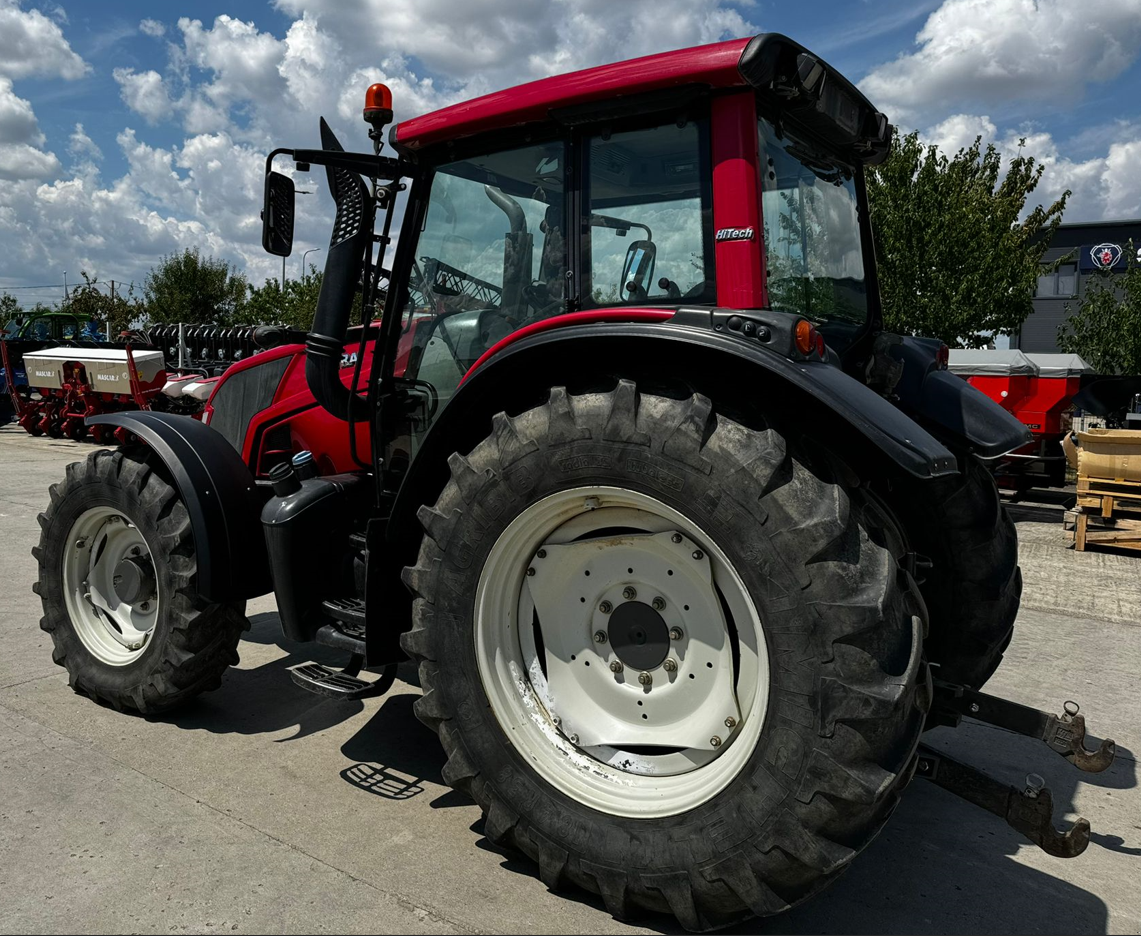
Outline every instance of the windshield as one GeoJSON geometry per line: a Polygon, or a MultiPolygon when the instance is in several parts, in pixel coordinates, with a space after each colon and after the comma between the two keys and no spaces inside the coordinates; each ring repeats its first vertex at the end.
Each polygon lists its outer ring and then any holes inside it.
{"type": "Polygon", "coordinates": [[[866,321],[868,306],[855,184],[850,170],[786,135],[781,137],[770,122],[762,118],[759,123],[762,170],[762,206],[768,298],[771,308],[801,314],[818,323],[835,321],[861,325],[866,321]]]}

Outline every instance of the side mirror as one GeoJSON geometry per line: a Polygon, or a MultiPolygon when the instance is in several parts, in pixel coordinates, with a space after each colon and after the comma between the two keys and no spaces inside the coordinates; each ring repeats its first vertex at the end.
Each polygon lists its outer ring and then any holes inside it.
{"type": "Polygon", "coordinates": [[[628,245],[621,280],[621,297],[623,301],[630,302],[646,299],[648,290],[646,284],[651,283],[656,262],[656,244],[649,240],[637,240],[628,245]]]}
{"type": "Polygon", "coordinates": [[[293,179],[283,174],[272,171],[265,176],[264,201],[262,215],[263,229],[262,240],[263,248],[269,253],[277,256],[288,257],[291,253],[293,237],[295,199],[295,189],[293,179]]]}

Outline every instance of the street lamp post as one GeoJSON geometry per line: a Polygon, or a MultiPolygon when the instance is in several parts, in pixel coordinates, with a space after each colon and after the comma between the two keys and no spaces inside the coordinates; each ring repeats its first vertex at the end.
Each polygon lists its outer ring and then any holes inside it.
{"type": "MultiPolygon", "coordinates": [[[[284,294],[286,279],[286,257],[282,256],[282,274],[281,285],[283,294],[284,294]]],[[[312,190],[296,190],[295,194],[304,195],[313,194],[312,190]]],[[[302,272],[304,274],[304,266],[302,272]]]]}
{"type": "Polygon", "coordinates": [[[323,248],[312,248],[303,252],[302,268],[301,273],[301,277],[303,281],[305,280],[307,267],[306,266],[306,260],[308,253],[318,251],[319,251],[323,248]]]}

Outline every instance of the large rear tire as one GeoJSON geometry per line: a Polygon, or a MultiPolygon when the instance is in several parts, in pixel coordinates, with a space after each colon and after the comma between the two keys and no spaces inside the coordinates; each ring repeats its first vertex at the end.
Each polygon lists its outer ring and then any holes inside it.
{"type": "Polygon", "coordinates": [[[931,559],[931,568],[925,572],[921,589],[929,610],[931,626],[927,647],[930,661],[938,666],[934,674],[941,680],[981,688],[1000,665],[1004,652],[1011,641],[1022,589],[1022,579],[1018,561],[1017,531],[1002,502],[993,476],[979,459],[971,455],[960,456],[961,473],[951,480],[934,482],[935,494],[910,498],[909,534],[912,548],[931,559]]]}
{"type": "Polygon", "coordinates": [[[775,914],[811,896],[835,878],[883,826],[908,779],[930,692],[922,651],[925,611],[914,582],[874,534],[886,521],[819,458],[811,461],[771,428],[749,428],[717,415],[702,395],[681,401],[640,394],[625,380],[612,392],[571,396],[556,387],[548,404],[513,418],[497,415],[493,434],[465,457],[451,456],[451,479],[434,507],[420,510],[426,534],[417,565],[404,573],[416,597],[412,626],[401,645],[419,664],[424,695],[415,705],[416,716],[437,731],[448,756],[443,778],[472,796],[485,812],[485,835],[530,855],[549,888],[573,885],[601,895],[609,911],[620,919],[642,910],[672,912],[688,930],[714,929],[751,916],[775,914]]]}
{"type": "Polygon", "coordinates": [[[151,714],[172,709],[202,692],[219,687],[224,670],[239,661],[236,648],[242,631],[250,627],[241,604],[212,604],[199,597],[196,587],[197,562],[187,510],[176,490],[157,468],[155,456],[146,449],[93,451],[85,461],[68,465],[64,481],[50,486],[50,507],[38,516],[42,539],[32,552],[39,564],[39,578],[32,589],[40,595],[44,612],[40,627],[52,636],[54,661],[67,669],[73,689],[114,708],[151,714]]]}

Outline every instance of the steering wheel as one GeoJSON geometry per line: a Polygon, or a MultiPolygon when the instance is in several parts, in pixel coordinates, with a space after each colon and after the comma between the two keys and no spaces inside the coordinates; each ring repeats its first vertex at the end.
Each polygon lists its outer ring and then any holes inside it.
{"type": "Polygon", "coordinates": [[[547,285],[541,281],[535,281],[523,288],[522,292],[528,306],[535,311],[525,317],[526,321],[532,321],[550,317],[558,313],[563,305],[563,299],[553,299],[550,295],[547,285]]]}

